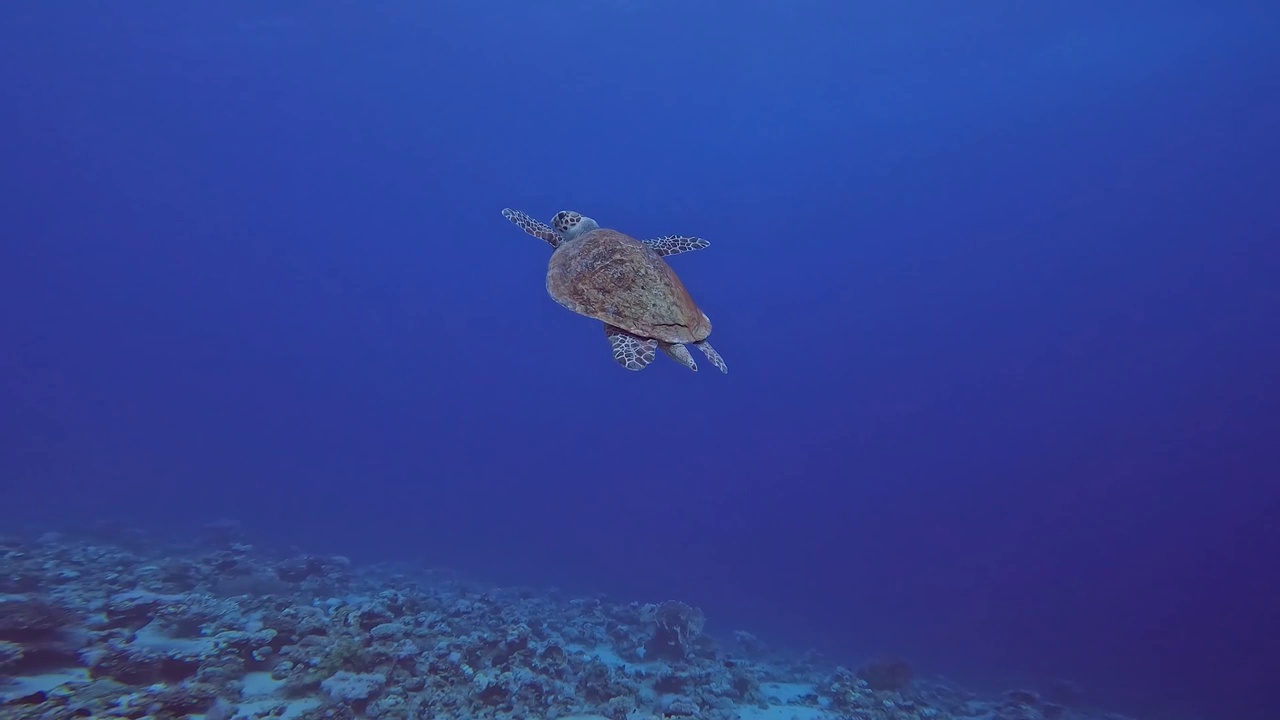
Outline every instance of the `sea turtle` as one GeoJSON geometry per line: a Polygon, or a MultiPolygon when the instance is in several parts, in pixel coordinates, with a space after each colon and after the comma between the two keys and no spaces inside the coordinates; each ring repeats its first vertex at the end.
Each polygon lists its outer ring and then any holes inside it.
{"type": "Polygon", "coordinates": [[[574,312],[601,320],[616,362],[628,370],[641,371],[655,359],[657,348],[695,373],[698,367],[684,343],[694,344],[724,374],[728,366],[707,340],[712,324],[663,257],[708,247],[711,243],[701,238],[685,236],[665,236],[641,241],[613,229],[600,228],[597,222],[574,211],[559,211],[548,225],[516,210],[503,209],[502,215],[528,233],[545,241],[555,249],[548,266],[547,291],[556,302],[574,312]]]}

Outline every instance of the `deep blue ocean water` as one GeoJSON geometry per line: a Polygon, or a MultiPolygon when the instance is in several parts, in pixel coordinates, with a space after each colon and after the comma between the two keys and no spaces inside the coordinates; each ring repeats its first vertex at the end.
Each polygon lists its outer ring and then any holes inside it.
{"type": "Polygon", "coordinates": [[[278,3],[41,3],[22,0],[0,6],[0,526],[70,530],[108,521],[172,533],[231,517],[265,540],[368,559],[407,559],[511,583],[549,584],[647,601],[678,598],[706,609],[710,629],[749,628],[776,645],[815,646],[838,658],[889,654],[981,687],[1068,676],[1101,701],[1144,718],[1277,718],[1280,645],[1280,339],[1280,45],[1280,10],[1261,3],[860,3],[817,0],[600,0],[278,3]],[[641,374],[615,366],[598,324],[555,305],[543,286],[550,248],[502,219],[504,206],[544,219],[570,208],[638,237],[688,233],[713,245],[669,260],[709,316],[730,373],[689,372],[662,356],[641,374]]]}

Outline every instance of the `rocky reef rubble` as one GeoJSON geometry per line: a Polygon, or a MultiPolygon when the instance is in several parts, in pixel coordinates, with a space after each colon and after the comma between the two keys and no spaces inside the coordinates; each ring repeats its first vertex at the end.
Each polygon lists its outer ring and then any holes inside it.
{"type": "Polygon", "coordinates": [[[918,681],[903,662],[870,663],[856,670],[825,666],[814,657],[774,658],[754,636],[739,630],[724,644],[706,632],[704,612],[683,602],[629,603],[478,585],[438,573],[355,566],[342,557],[272,554],[232,540],[215,547],[132,546],[100,540],[49,535],[34,540],[0,539],[0,719],[171,718],[304,720],[478,718],[570,720],[724,720],[919,719],[1048,720],[1099,717],[1023,690],[988,701],[940,683],[918,681]]]}

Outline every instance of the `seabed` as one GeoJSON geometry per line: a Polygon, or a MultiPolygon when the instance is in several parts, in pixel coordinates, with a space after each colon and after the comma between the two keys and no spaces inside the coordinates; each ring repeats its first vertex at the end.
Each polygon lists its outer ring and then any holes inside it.
{"type": "Polygon", "coordinates": [[[566,597],[558,591],[496,587],[463,579],[452,573],[397,565],[358,566],[341,557],[271,552],[237,540],[178,545],[125,533],[116,539],[49,534],[33,539],[0,538],[0,720],[53,720],[88,718],[243,720],[431,719],[626,720],[948,720],[1114,720],[1122,716],[1072,705],[1072,699],[1019,690],[984,698],[940,679],[915,677],[904,661],[878,661],[850,670],[814,654],[773,652],[745,630],[715,636],[702,611],[681,601],[627,602],[598,597],[566,597]]]}

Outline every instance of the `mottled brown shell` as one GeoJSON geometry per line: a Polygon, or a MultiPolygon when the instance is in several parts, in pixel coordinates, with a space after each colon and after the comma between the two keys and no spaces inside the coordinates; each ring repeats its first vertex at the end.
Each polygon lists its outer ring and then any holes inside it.
{"type": "Polygon", "coordinates": [[[547,275],[547,289],[552,298],[571,311],[598,319],[639,336],[670,343],[688,343],[703,340],[711,333],[711,324],[673,270],[656,251],[636,239],[611,229],[595,229],[558,247],[551,257],[547,275]]]}

